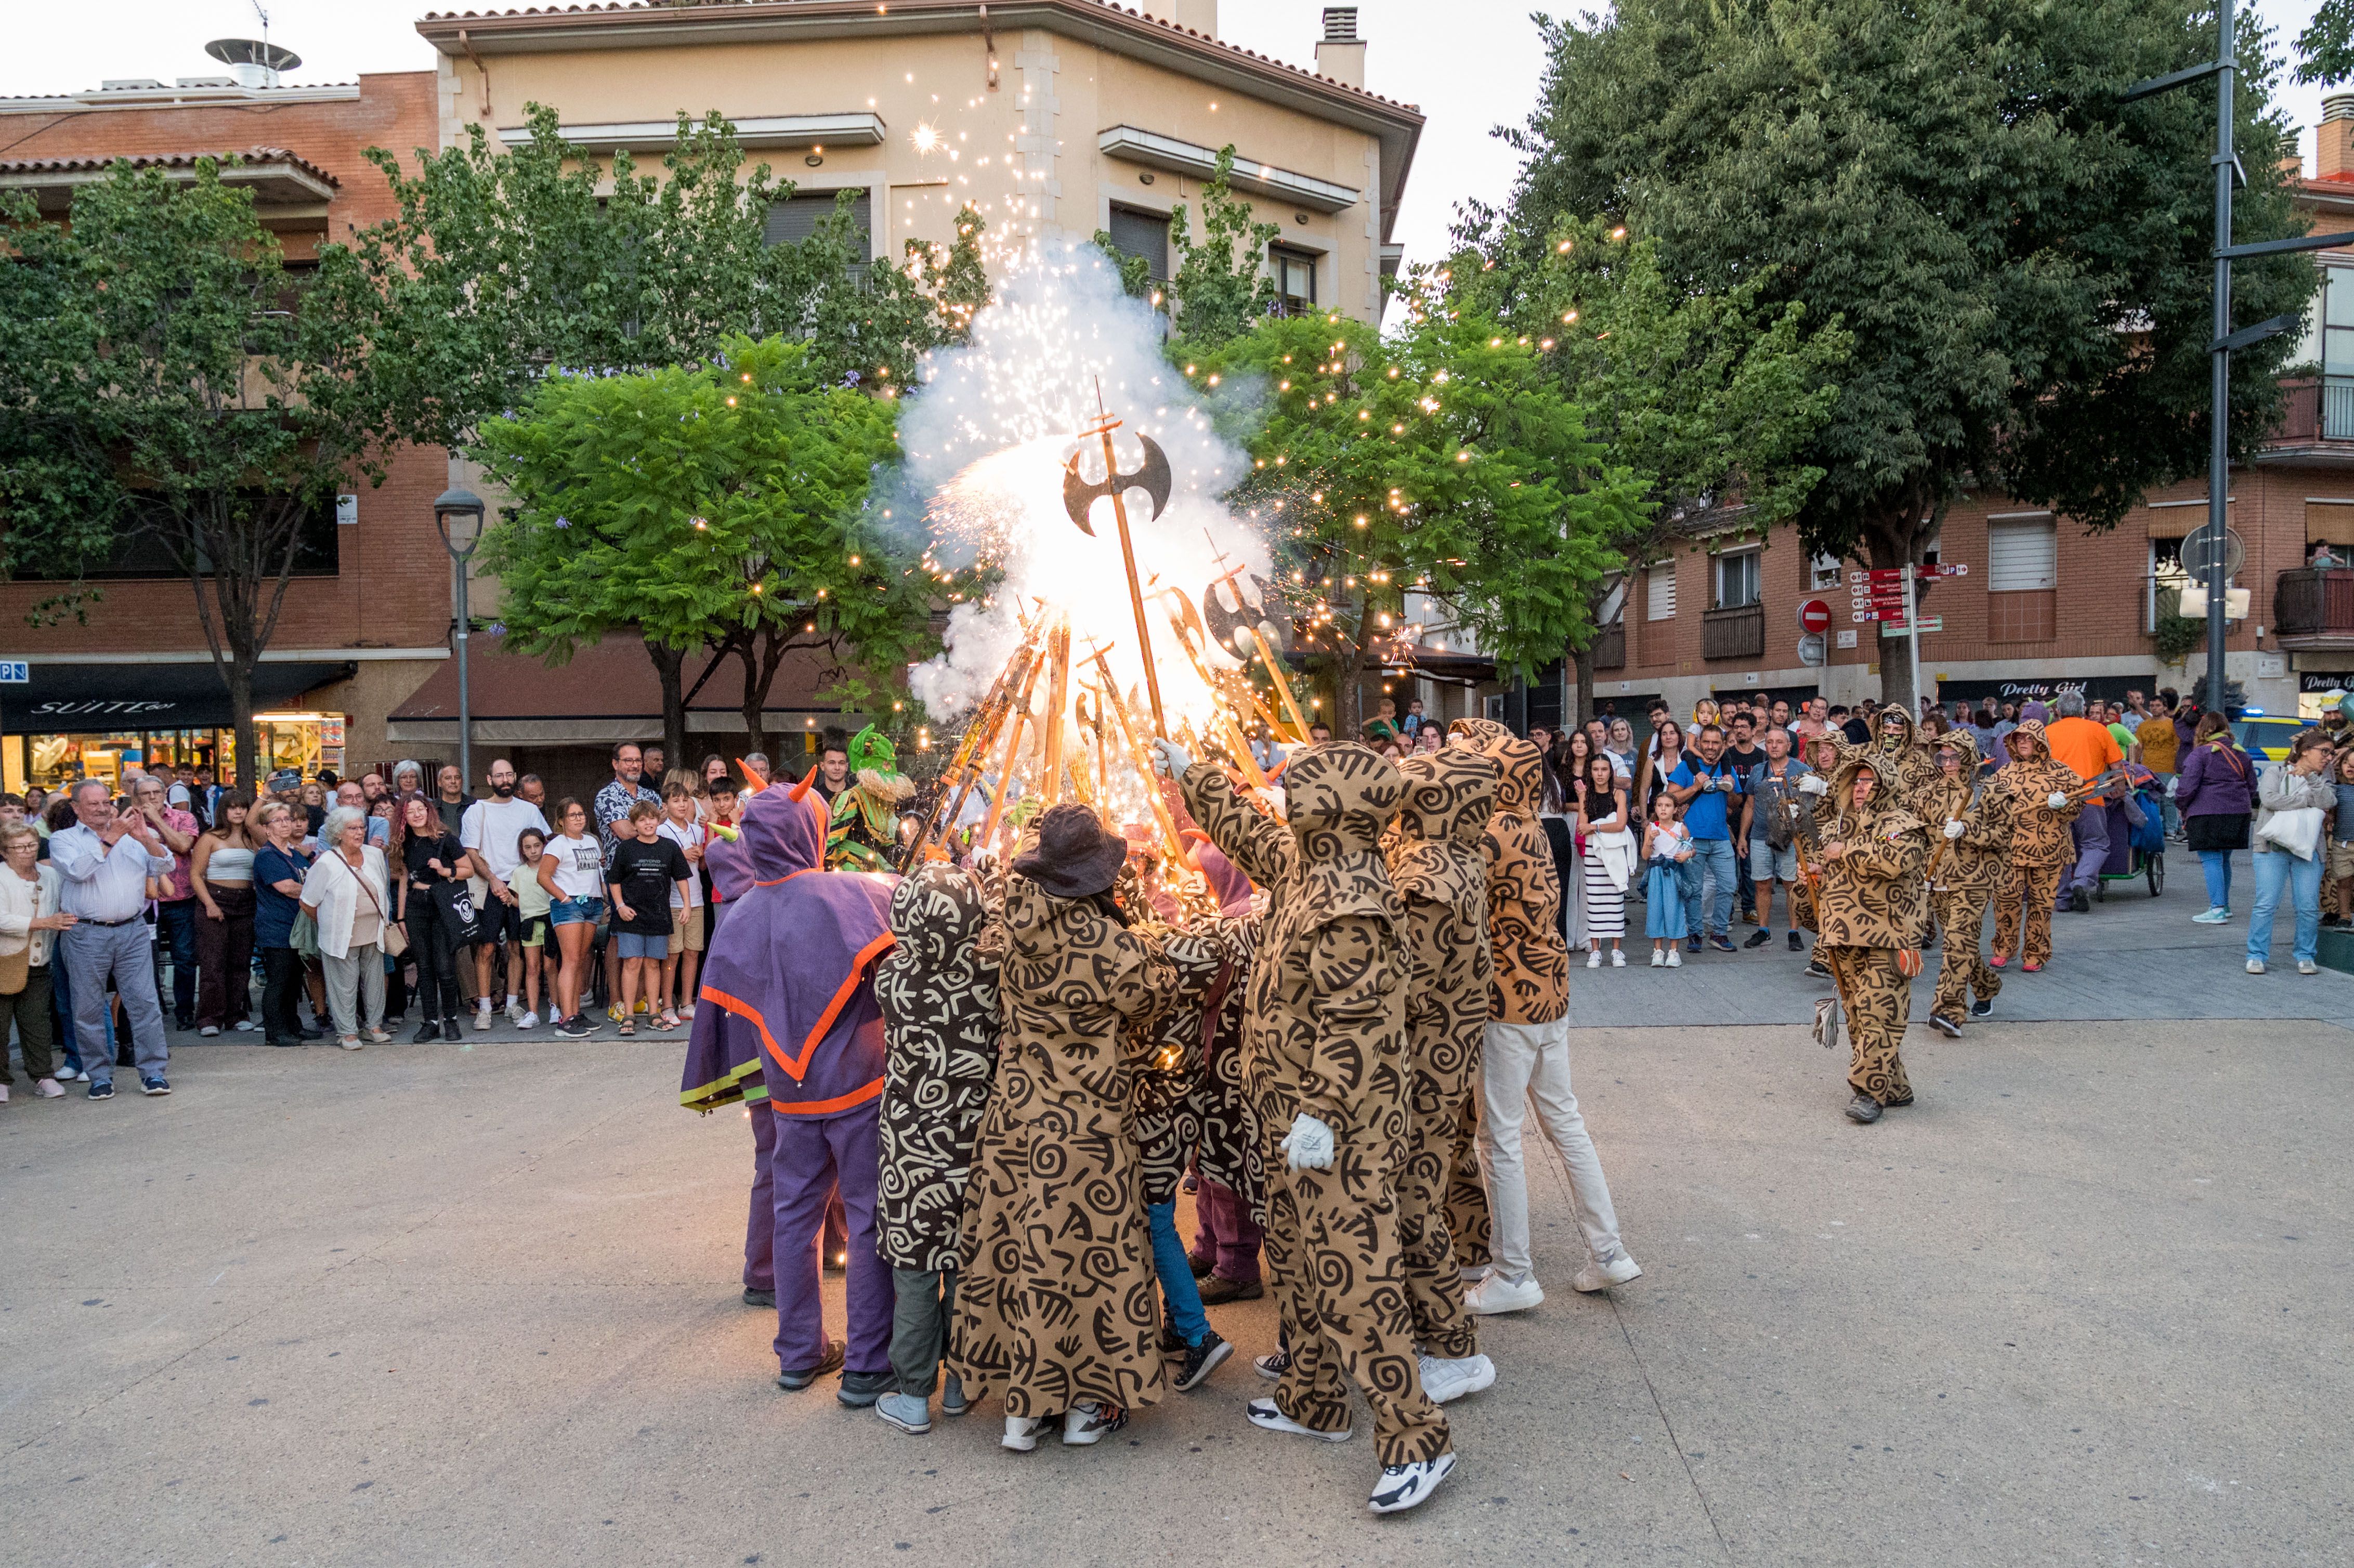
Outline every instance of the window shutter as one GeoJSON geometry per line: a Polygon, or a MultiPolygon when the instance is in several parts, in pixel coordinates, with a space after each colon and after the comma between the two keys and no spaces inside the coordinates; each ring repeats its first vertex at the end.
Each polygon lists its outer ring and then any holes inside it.
{"type": "Polygon", "coordinates": [[[1989,524],[1988,591],[1999,592],[2045,590],[2056,588],[2056,527],[2049,518],[1989,524]]]}
{"type": "MultiPolygon", "coordinates": [[[[764,242],[769,245],[802,243],[814,234],[820,223],[834,211],[837,192],[819,192],[798,195],[771,204],[764,224],[764,242]]],[[[867,190],[855,190],[851,215],[867,251],[871,252],[871,196],[867,190]]]]}
{"type": "Polygon", "coordinates": [[[2339,547],[2354,546],[2354,503],[2308,501],[2306,505],[2306,532],[2307,545],[2325,542],[2339,547]]]}
{"type": "Polygon", "coordinates": [[[1647,570],[1649,601],[1647,618],[1651,620],[1672,620],[1676,613],[1676,568],[1673,561],[1652,566],[1647,570]]]}
{"type": "Polygon", "coordinates": [[[1147,260],[1149,280],[1156,283],[1168,282],[1169,220],[1163,216],[1117,206],[1110,208],[1108,232],[1113,249],[1127,257],[1140,257],[1147,260]]]}

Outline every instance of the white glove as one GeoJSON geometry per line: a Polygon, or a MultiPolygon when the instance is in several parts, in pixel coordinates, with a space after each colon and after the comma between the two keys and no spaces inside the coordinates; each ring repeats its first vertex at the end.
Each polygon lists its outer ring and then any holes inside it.
{"type": "Polygon", "coordinates": [[[1175,742],[1157,737],[1151,741],[1151,765],[1155,773],[1161,777],[1174,780],[1181,779],[1192,764],[1191,755],[1175,742]]]}
{"type": "Polygon", "coordinates": [[[1944,827],[1944,836],[1948,840],[1958,840],[1966,832],[1966,824],[1959,821],[1948,821],[1944,827]]]}
{"type": "Polygon", "coordinates": [[[2054,791],[2047,796],[2045,803],[2050,810],[2056,811],[2065,809],[2068,802],[2067,797],[2063,792],[2054,791]]]}
{"type": "Polygon", "coordinates": [[[1307,1169],[1331,1170],[1334,1160],[1334,1135],[1327,1124],[1303,1111],[1298,1115],[1289,1132],[1279,1142],[1278,1147],[1287,1153],[1288,1168],[1293,1171],[1307,1169]]]}
{"type": "Polygon", "coordinates": [[[1803,794],[1819,797],[1828,794],[1829,788],[1829,781],[1818,773],[1806,775],[1798,780],[1797,789],[1803,794]]]}

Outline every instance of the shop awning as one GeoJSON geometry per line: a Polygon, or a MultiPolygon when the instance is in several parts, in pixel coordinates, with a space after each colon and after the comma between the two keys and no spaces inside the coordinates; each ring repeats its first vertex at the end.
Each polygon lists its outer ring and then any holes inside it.
{"type": "MultiPolygon", "coordinates": [[[[29,662],[29,683],[0,685],[0,717],[8,734],[40,734],[226,727],[233,723],[227,689],[211,662],[77,662],[34,658],[29,662]]],[[[356,667],[348,661],[275,662],[264,659],[254,667],[254,702],[259,711],[288,707],[309,691],[351,678],[356,667]]]]}
{"type": "Polygon", "coordinates": [[[2153,694],[2161,683],[2148,676],[2123,675],[2040,677],[2031,675],[2006,679],[1936,679],[1936,695],[1941,704],[1965,700],[1974,703],[1986,699],[2023,704],[2031,700],[2049,704],[2062,691],[2079,691],[2089,700],[2123,702],[2130,689],[2153,694]]]}

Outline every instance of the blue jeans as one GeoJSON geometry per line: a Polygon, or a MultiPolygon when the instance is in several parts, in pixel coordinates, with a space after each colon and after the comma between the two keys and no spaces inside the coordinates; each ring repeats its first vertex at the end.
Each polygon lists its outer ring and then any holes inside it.
{"type": "Polygon", "coordinates": [[[194,1020],[198,966],[195,921],[201,906],[192,898],[157,904],[159,943],[166,948],[172,972],[173,1016],[179,1028],[190,1027],[194,1020]]]}
{"type": "Polygon", "coordinates": [[[1179,1236],[1174,1219],[1175,1204],[1173,1197],[1170,1202],[1148,1206],[1148,1217],[1155,1266],[1168,1301],[1172,1324],[1189,1348],[1200,1345],[1209,1328],[1187,1251],[1179,1236]]]}
{"type": "Polygon", "coordinates": [[[2308,861],[2278,849],[2253,855],[2257,892],[2248,930],[2246,955],[2250,959],[2264,959],[2271,945],[2274,914],[2285,885],[2293,901],[2295,922],[2293,957],[2299,961],[2311,961],[2316,956],[2320,913],[2319,899],[2323,866],[2319,854],[2308,861]]]}
{"type": "Polygon", "coordinates": [[[1693,935],[1727,936],[1733,917],[1738,885],[1738,863],[1730,839],[1702,838],[1693,840],[1694,854],[1683,863],[1688,909],[1691,912],[1693,935]]]}
{"type": "Polygon", "coordinates": [[[2223,909],[2229,908],[2232,873],[2232,851],[2200,851],[2200,854],[2211,907],[2223,909]]]}
{"type": "Polygon", "coordinates": [[[2162,819],[2162,830],[2169,838],[2180,831],[2181,823],[2179,808],[2173,796],[2166,790],[2179,776],[2174,773],[2157,773],[2155,777],[2159,787],[2162,819]]]}

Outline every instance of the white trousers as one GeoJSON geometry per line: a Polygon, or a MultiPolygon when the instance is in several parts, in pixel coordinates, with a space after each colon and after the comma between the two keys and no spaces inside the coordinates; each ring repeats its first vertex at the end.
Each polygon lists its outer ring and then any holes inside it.
{"type": "Polygon", "coordinates": [[[1605,1265],[1625,1255],[1615,1212],[1600,1162],[1572,1090],[1567,1017],[1545,1024],[1516,1024],[1490,1022],[1484,1026],[1482,1070],[1484,1100],[1479,1128],[1479,1151],[1492,1211],[1491,1253],[1496,1269],[1511,1280],[1533,1276],[1522,1128],[1532,1100],[1541,1127],[1559,1152],[1568,1171],[1575,1215],[1593,1262],[1605,1265]]]}

